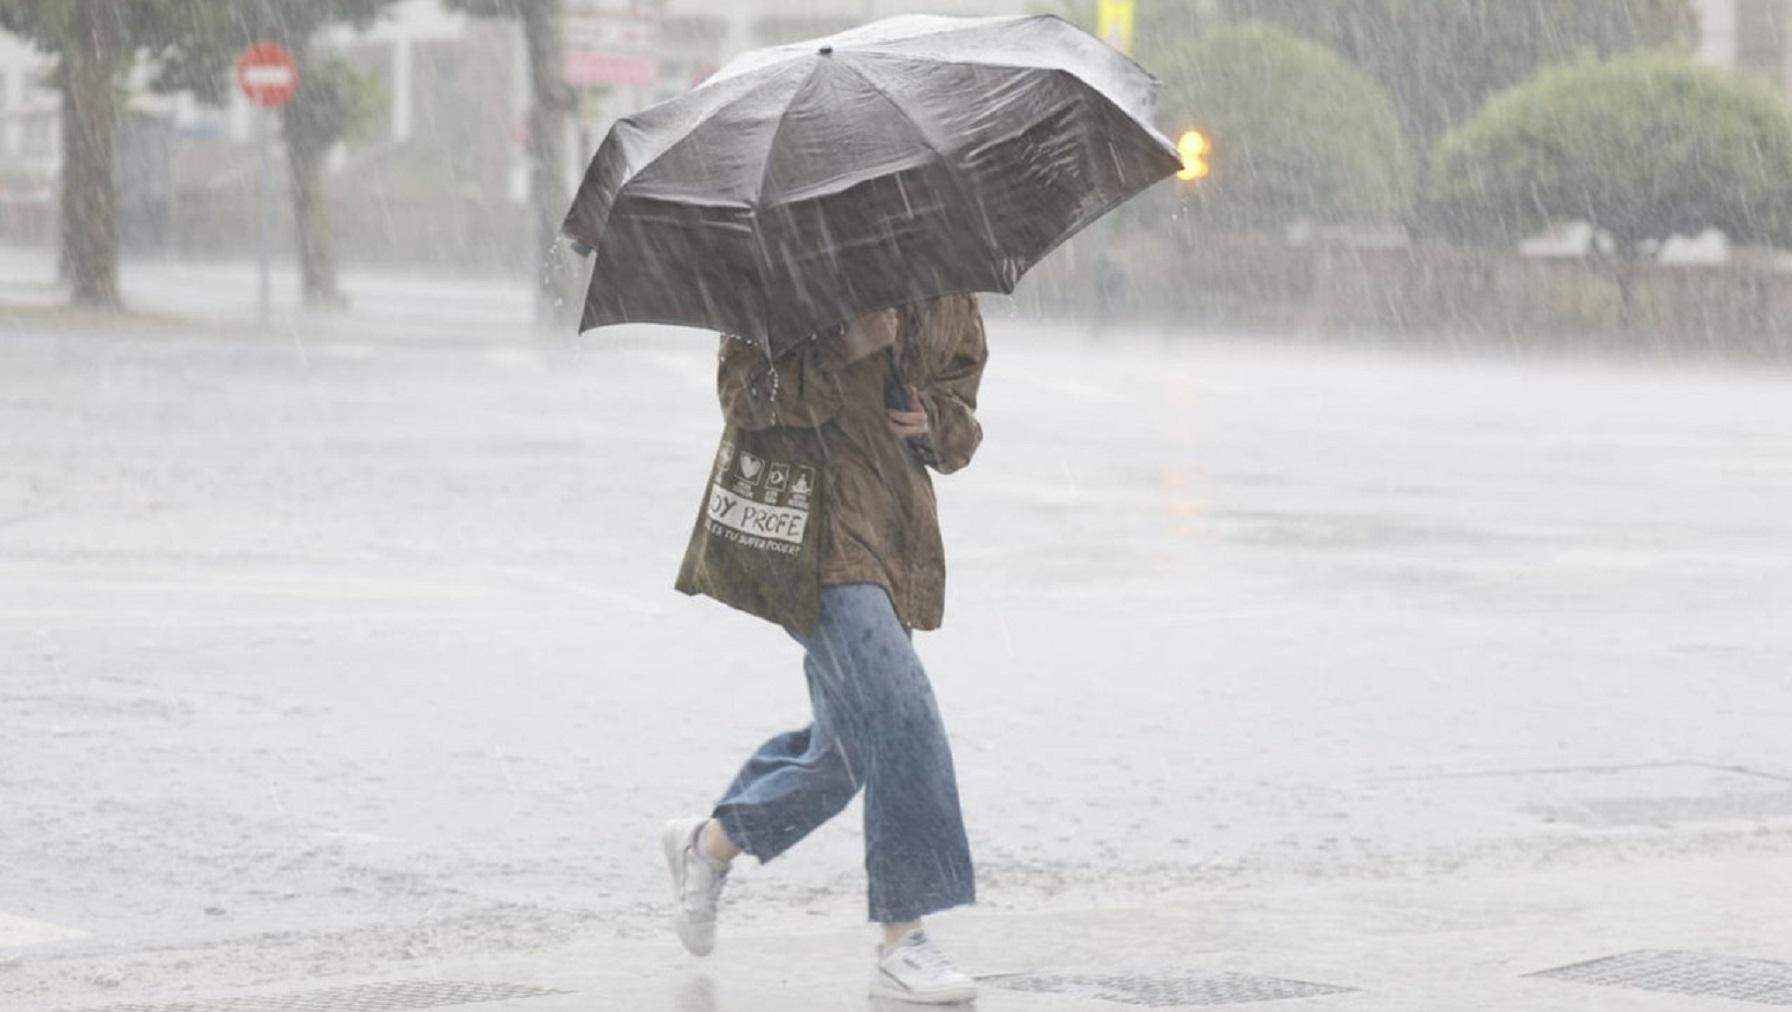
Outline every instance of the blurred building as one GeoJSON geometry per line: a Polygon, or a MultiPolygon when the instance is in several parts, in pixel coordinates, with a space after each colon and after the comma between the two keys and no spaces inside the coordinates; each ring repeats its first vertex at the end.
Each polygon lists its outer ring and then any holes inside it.
{"type": "Polygon", "coordinates": [[[1768,83],[1783,94],[1792,94],[1792,0],[1692,0],[1700,23],[1700,35],[1696,55],[1701,62],[1755,77],[1768,83]]]}
{"type": "Polygon", "coordinates": [[[810,0],[801,4],[762,2],[755,0],[566,0],[567,77],[582,90],[580,148],[589,153],[616,117],[684,92],[742,50],[832,34],[877,18],[906,13],[932,13],[959,16],[981,16],[1024,13],[1029,8],[1025,0],[810,0]]]}
{"type": "Polygon", "coordinates": [[[60,158],[60,101],[58,93],[46,83],[54,62],[16,37],[0,31],[0,234],[9,234],[31,241],[43,241],[53,224],[47,210],[53,203],[60,158]]]}
{"type": "MultiPolygon", "coordinates": [[[[334,28],[319,37],[317,50],[336,54],[379,83],[380,107],[359,132],[333,150],[326,167],[341,258],[502,269],[531,262],[524,130],[530,98],[525,50],[518,27],[508,20],[472,18],[446,10],[438,0],[401,0],[365,32],[334,28]]],[[[965,15],[1023,13],[1026,0],[807,0],[802,5],[762,0],[564,0],[564,75],[578,98],[563,169],[572,183],[616,117],[685,92],[743,49],[831,33],[873,18],[913,11],[965,15]]],[[[129,81],[118,141],[121,239],[129,250],[188,256],[239,255],[251,251],[256,235],[256,117],[265,115],[230,88],[222,106],[149,92],[147,72],[129,81]]],[[[18,39],[0,32],[0,241],[54,242],[61,157],[59,94],[45,85],[54,61],[18,39]]],[[[274,225],[281,251],[290,247],[284,158],[276,158],[274,225]]]]}

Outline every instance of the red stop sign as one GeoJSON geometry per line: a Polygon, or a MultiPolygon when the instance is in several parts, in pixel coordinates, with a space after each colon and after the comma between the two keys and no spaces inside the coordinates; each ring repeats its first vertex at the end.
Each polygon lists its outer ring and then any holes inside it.
{"type": "Polygon", "coordinates": [[[289,51],[276,43],[259,43],[246,50],[239,58],[236,65],[236,78],[240,89],[249,100],[264,107],[277,107],[287,102],[297,90],[299,78],[297,65],[289,51]]]}

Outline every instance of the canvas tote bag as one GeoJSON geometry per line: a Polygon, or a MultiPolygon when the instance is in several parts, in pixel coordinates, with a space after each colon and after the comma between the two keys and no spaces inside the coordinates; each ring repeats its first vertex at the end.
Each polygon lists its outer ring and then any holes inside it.
{"type": "Polygon", "coordinates": [[[731,425],[724,431],[676,587],[683,593],[709,597],[782,626],[804,632],[813,631],[819,616],[820,541],[825,513],[825,449],[815,429],[779,427],[750,432],[731,425]]]}

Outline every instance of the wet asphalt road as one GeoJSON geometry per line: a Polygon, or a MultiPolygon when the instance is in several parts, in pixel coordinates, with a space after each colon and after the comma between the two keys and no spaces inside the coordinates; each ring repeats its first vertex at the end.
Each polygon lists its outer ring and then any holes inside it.
{"type": "MultiPolygon", "coordinates": [[[[670,590],[716,438],[708,339],[637,330],[549,342],[517,331],[360,327],[112,331],[12,317],[0,342],[0,934],[0,1004],[31,1009],[318,976],[397,973],[461,959],[658,938],[663,885],[653,841],[661,819],[703,810],[753,744],[804,719],[797,650],[781,633],[670,590]]],[[[1510,362],[1138,336],[1101,344],[1011,319],[993,307],[981,459],[939,485],[951,576],[946,629],[920,639],[952,734],[986,912],[1137,902],[1167,887],[1475,874],[1792,849],[1792,405],[1786,376],[1708,367],[1510,362]]],[[[729,917],[740,934],[851,927],[863,914],[857,806],[782,861],[738,876],[729,917]]]]}

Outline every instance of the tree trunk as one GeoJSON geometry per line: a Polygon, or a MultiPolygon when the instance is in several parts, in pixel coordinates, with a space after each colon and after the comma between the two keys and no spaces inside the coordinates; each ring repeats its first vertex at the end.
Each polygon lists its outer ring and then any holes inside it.
{"type": "Polygon", "coordinates": [[[63,263],[72,283],[72,299],[77,305],[115,307],[120,304],[118,284],[118,245],[114,167],[114,142],[117,118],[115,83],[125,54],[122,28],[108,0],[76,0],[73,18],[75,43],[63,48],[63,188],[62,213],[63,263]]]}
{"type": "MultiPolygon", "coordinates": [[[[64,157],[59,213],[57,283],[73,285],[74,269],[71,250],[72,239],[78,218],[76,210],[81,206],[77,189],[70,185],[68,171],[66,138],[63,143],[64,157]]],[[[60,120],[66,137],[73,129],[72,125],[78,121],[66,63],[61,68],[58,86],[60,98],[60,120]]]]}
{"type": "MultiPolygon", "coordinates": [[[[281,107],[282,125],[288,161],[303,304],[313,308],[340,308],[347,303],[340,289],[333,249],[333,229],[321,165],[330,145],[302,119],[308,114],[301,94],[281,107]]],[[[301,90],[310,47],[309,38],[295,38],[288,44],[300,69],[301,90]]]]}
{"type": "Polygon", "coordinates": [[[531,85],[531,105],[528,113],[526,149],[530,173],[530,196],[537,248],[535,314],[537,323],[548,324],[576,320],[584,300],[579,283],[578,258],[568,256],[559,240],[559,230],[571,199],[564,173],[564,139],[566,119],[573,105],[571,90],[562,78],[563,55],[561,33],[562,0],[541,0],[517,5],[527,54],[531,85]]]}

